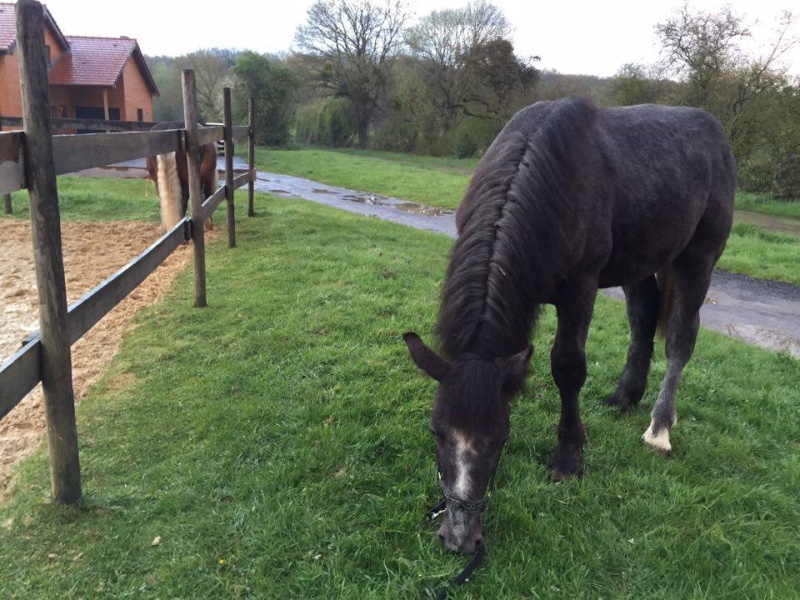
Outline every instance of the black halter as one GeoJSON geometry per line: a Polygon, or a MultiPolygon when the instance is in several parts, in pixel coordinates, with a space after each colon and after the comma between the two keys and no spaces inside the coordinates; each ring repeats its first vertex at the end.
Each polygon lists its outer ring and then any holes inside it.
{"type": "Polygon", "coordinates": [[[486,496],[477,501],[471,501],[460,498],[445,484],[441,472],[441,468],[437,470],[438,483],[443,494],[444,499],[439,502],[430,510],[426,514],[427,518],[434,519],[441,515],[446,509],[447,504],[449,501],[451,509],[468,514],[483,512],[487,508],[494,484],[495,477],[502,453],[502,449],[505,447],[505,443],[500,451],[494,470],[493,470],[488,483],[486,496]]]}
{"type": "Polygon", "coordinates": [[[486,496],[477,501],[471,501],[460,498],[451,490],[445,484],[439,473],[439,485],[442,491],[445,500],[450,503],[451,509],[470,514],[484,511],[488,505],[488,501],[491,494],[491,489],[494,477],[493,473],[488,487],[486,496]]]}

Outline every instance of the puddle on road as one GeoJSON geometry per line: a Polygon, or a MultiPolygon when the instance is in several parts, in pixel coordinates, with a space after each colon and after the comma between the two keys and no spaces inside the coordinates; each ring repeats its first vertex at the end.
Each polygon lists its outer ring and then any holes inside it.
{"type": "Polygon", "coordinates": [[[341,199],[353,202],[372,205],[389,207],[411,214],[427,216],[440,216],[453,214],[453,211],[436,207],[409,202],[394,200],[375,194],[344,194],[341,199]]]}
{"type": "Polygon", "coordinates": [[[728,336],[734,338],[779,352],[784,352],[795,358],[800,359],[800,344],[797,339],[791,337],[778,330],[746,324],[734,324],[732,323],[727,325],[727,332],[728,336]]]}

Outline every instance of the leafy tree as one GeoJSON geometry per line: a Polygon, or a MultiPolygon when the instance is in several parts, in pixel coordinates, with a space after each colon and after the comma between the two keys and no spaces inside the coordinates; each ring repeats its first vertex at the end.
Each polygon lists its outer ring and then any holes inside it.
{"type": "Polygon", "coordinates": [[[661,38],[668,68],[685,83],[682,103],[705,108],[717,116],[725,128],[740,166],[740,184],[758,191],[781,188],[782,184],[765,174],[765,170],[775,172],[781,159],[777,144],[781,140],[783,149],[795,147],[791,139],[791,127],[782,129],[780,134],[766,138],[763,134],[785,113],[789,95],[785,91],[793,87],[788,81],[786,72],[779,67],[779,58],[797,42],[790,34],[794,21],[791,13],[784,13],[780,20],[775,39],[766,55],[752,57],[745,54],[740,45],[742,40],[751,36],[750,28],[727,6],[717,13],[691,12],[685,4],[676,16],[655,27],[661,38]]]}
{"type": "Polygon", "coordinates": [[[199,50],[175,59],[179,75],[184,68],[194,70],[198,112],[202,119],[206,121],[218,122],[222,120],[222,89],[229,85],[229,72],[235,62],[238,50],[212,48],[199,50]]]}
{"type": "Polygon", "coordinates": [[[616,105],[631,105],[649,103],[669,103],[674,92],[675,85],[662,75],[661,69],[653,66],[649,67],[641,64],[628,63],[622,66],[612,79],[610,93],[612,102],[616,105]]]}
{"type": "Polygon", "coordinates": [[[180,72],[176,67],[174,58],[165,56],[151,57],[147,56],[145,58],[159,92],[153,103],[154,115],[154,120],[158,122],[165,121],[178,121],[183,119],[182,91],[180,77],[180,72]]]}
{"type": "Polygon", "coordinates": [[[241,122],[246,119],[249,97],[255,98],[256,141],[260,144],[282,145],[288,142],[296,108],[295,95],[299,85],[299,81],[290,69],[280,61],[251,51],[245,51],[238,56],[232,70],[234,77],[232,96],[235,118],[241,122]]]}
{"type": "Polygon", "coordinates": [[[407,32],[407,42],[417,63],[419,84],[424,93],[414,95],[416,105],[406,107],[416,115],[425,115],[427,123],[420,137],[424,148],[434,148],[444,142],[459,155],[468,155],[485,148],[503,124],[519,105],[520,101],[538,80],[538,72],[531,64],[515,55],[513,45],[508,41],[511,31],[510,25],[500,9],[484,0],[478,0],[460,8],[433,11],[407,32]],[[488,120],[489,126],[479,126],[474,120],[488,120]],[[461,124],[466,119],[470,124],[461,124]]]}
{"type": "Polygon", "coordinates": [[[381,3],[371,0],[317,0],[308,11],[306,23],[297,29],[295,39],[301,50],[308,55],[305,75],[312,84],[325,95],[346,99],[350,104],[360,146],[365,147],[368,142],[370,128],[386,101],[386,92],[390,77],[390,58],[397,53],[402,43],[401,33],[409,16],[401,0],[385,0],[381,3]]]}

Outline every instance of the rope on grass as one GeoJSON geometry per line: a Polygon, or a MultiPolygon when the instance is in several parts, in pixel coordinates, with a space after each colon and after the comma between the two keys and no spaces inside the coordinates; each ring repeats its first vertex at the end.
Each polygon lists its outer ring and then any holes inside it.
{"type": "MultiPolygon", "coordinates": [[[[459,586],[466,582],[474,571],[482,564],[485,553],[485,545],[481,544],[476,550],[470,561],[461,572],[450,580],[447,585],[437,593],[434,600],[445,600],[448,596],[448,590],[453,587],[459,586]]],[[[427,520],[433,520],[445,512],[446,508],[446,499],[441,500],[425,514],[427,520]]]]}

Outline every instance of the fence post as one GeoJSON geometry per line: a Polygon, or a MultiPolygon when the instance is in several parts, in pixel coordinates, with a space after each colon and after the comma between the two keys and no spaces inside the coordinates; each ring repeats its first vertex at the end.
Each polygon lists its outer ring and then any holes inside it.
{"type": "Polygon", "coordinates": [[[202,213],[203,196],[200,179],[200,151],[198,141],[198,125],[196,105],[196,89],[194,71],[185,68],[182,73],[183,100],[186,135],[186,144],[189,190],[190,194],[192,232],[194,263],[194,306],[203,307],[207,306],[206,295],[206,278],[204,224],[202,213]]]}
{"type": "Polygon", "coordinates": [[[233,168],[234,146],[232,138],[232,130],[233,124],[231,106],[231,90],[228,86],[223,89],[223,98],[224,102],[223,111],[224,132],[225,172],[227,214],[228,248],[236,247],[235,232],[234,193],[233,183],[234,177],[233,168]]]}
{"type": "Polygon", "coordinates": [[[3,194],[4,202],[4,209],[6,214],[12,214],[13,211],[12,206],[12,202],[11,195],[9,194],[3,194]]]}
{"type": "Polygon", "coordinates": [[[62,251],[59,209],[51,132],[50,99],[44,43],[44,12],[41,4],[34,0],[18,0],[16,7],[17,40],[20,52],[26,180],[29,191],[31,224],[38,292],[41,347],[41,378],[44,392],[45,414],[48,433],[52,498],[58,502],[70,505],[81,498],[81,481],[72,379],[71,354],[67,325],[67,301],[62,251]]]}
{"type": "Polygon", "coordinates": [[[255,138],[255,101],[253,97],[249,97],[248,108],[249,131],[248,140],[249,144],[248,151],[249,169],[251,174],[251,178],[248,184],[248,216],[251,217],[255,216],[254,207],[254,193],[255,175],[254,160],[255,138]]]}

